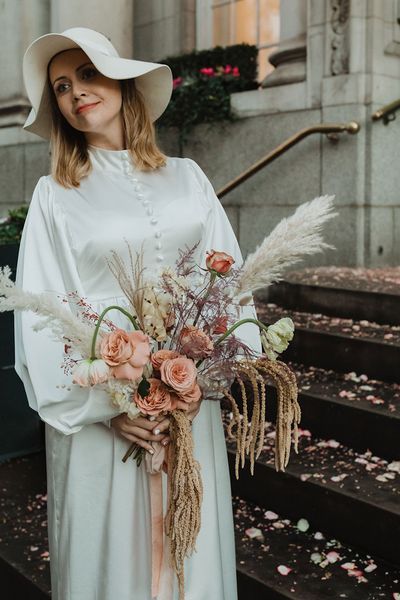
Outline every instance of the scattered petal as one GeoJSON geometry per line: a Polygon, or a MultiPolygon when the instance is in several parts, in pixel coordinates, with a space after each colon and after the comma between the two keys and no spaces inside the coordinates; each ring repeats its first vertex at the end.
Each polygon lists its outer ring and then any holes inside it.
{"type": "Polygon", "coordinates": [[[271,511],[266,511],[265,514],[265,518],[269,520],[274,520],[279,518],[279,517],[275,512],[271,511]]]}
{"type": "Polygon", "coordinates": [[[302,532],[306,532],[309,528],[310,527],[309,522],[305,519],[303,518],[299,520],[297,524],[297,528],[302,532]]]}
{"type": "Polygon", "coordinates": [[[347,477],[348,477],[348,474],[340,474],[342,475],[333,476],[329,479],[334,482],[339,482],[343,480],[347,477]]]}
{"type": "Polygon", "coordinates": [[[330,551],[326,556],[328,562],[332,564],[340,560],[340,557],[338,553],[334,551],[330,551]]]}
{"type": "Polygon", "coordinates": [[[252,539],[256,539],[260,541],[264,541],[264,535],[263,535],[261,530],[257,528],[251,527],[253,528],[246,529],[245,532],[248,537],[252,539]]]}
{"type": "Polygon", "coordinates": [[[315,553],[312,553],[310,558],[313,563],[318,564],[322,562],[322,555],[319,553],[313,552],[315,553]]]}
{"type": "Polygon", "coordinates": [[[346,570],[352,570],[356,568],[356,567],[355,563],[348,562],[343,564],[342,563],[341,568],[342,568],[346,570]]]}
{"type": "Polygon", "coordinates": [[[277,567],[277,571],[279,572],[279,574],[286,576],[292,571],[292,569],[284,565],[280,565],[277,567]]]}
{"type": "Polygon", "coordinates": [[[368,573],[369,573],[374,571],[377,567],[377,565],[373,563],[371,563],[363,570],[368,573]]]}
{"type": "Polygon", "coordinates": [[[395,462],[391,462],[387,467],[388,470],[396,472],[400,474],[400,461],[393,461],[395,462]]]}

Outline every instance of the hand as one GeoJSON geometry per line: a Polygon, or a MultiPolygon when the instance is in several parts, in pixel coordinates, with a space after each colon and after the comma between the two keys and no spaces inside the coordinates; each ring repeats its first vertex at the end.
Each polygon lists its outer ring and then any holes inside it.
{"type": "Polygon", "coordinates": [[[180,409],[185,411],[190,421],[192,421],[196,417],[200,410],[201,406],[202,398],[200,398],[200,400],[196,402],[192,402],[189,404],[183,401],[177,400],[176,403],[176,409],[180,409]]]}
{"type": "Polygon", "coordinates": [[[132,442],[136,442],[140,446],[152,454],[153,450],[150,442],[156,441],[161,443],[166,446],[169,442],[169,436],[164,433],[169,427],[170,420],[166,416],[160,415],[151,420],[143,416],[139,416],[131,420],[125,412],[111,419],[111,426],[122,436],[132,442]],[[154,431],[158,431],[157,435],[154,431]]]}

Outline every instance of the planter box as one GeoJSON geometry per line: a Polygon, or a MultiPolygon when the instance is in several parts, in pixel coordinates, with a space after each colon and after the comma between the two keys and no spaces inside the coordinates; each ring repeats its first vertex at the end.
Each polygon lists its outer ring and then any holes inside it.
{"type": "MultiPolygon", "coordinates": [[[[1,344],[0,349],[0,379],[1,399],[0,422],[0,462],[13,457],[22,456],[44,449],[44,425],[36,413],[29,407],[23,385],[14,369],[15,358],[14,353],[14,321],[12,312],[0,313],[1,344]]],[[[15,275],[19,245],[14,244],[0,246],[0,266],[9,265],[15,275]]]]}

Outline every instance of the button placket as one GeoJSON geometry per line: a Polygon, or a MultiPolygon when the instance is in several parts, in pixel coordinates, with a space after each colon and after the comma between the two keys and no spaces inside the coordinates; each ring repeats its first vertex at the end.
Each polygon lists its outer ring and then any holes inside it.
{"type": "MultiPolygon", "coordinates": [[[[143,189],[142,184],[136,176],[136,172],[132,165],[130,157],[127,155],[123,155],[123,168],[125,175],[133,185],[136,196],[139,200],[146,211],[146,215],[149,217],[150,223],[155,228],[158,224],[158,219],[154,214],[154,208],[150,200],[144,198],[143,189]]],[[[154,234],[155,240],[156,238],[155,249],[157,250],[156,261],[161,264],[164,260],[164,257],[161,252],[162,250],[162,242],[161,240],[162,234],[159,228],[157,228],[154,234]]]]}

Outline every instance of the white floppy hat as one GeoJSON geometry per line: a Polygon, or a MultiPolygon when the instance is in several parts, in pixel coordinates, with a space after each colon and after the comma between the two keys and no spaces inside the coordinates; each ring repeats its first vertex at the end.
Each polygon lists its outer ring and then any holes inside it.
{"type": "Polygon", "coordinates": [[[160,117],[166,108],[171,97],[173,86],[172,72],[169,66],[164,64],[121,58],[111,42],[103,35],[91,29],[79,27],[68,29],[61,33],[52,33],[41,36],[31,43],[25,53],[23,60],[23,77],[28,97],[32,105],[31,111],[23,127],[27,130],[49,140],[52,126],[49,92],[47,84],[47,68],[51,58],[60,52],[74,48],[81,48],[87,55],[98,71],[106,77],[117,80],[135,78],[135,84],[143,96],[152,121],[160,117]]]}

